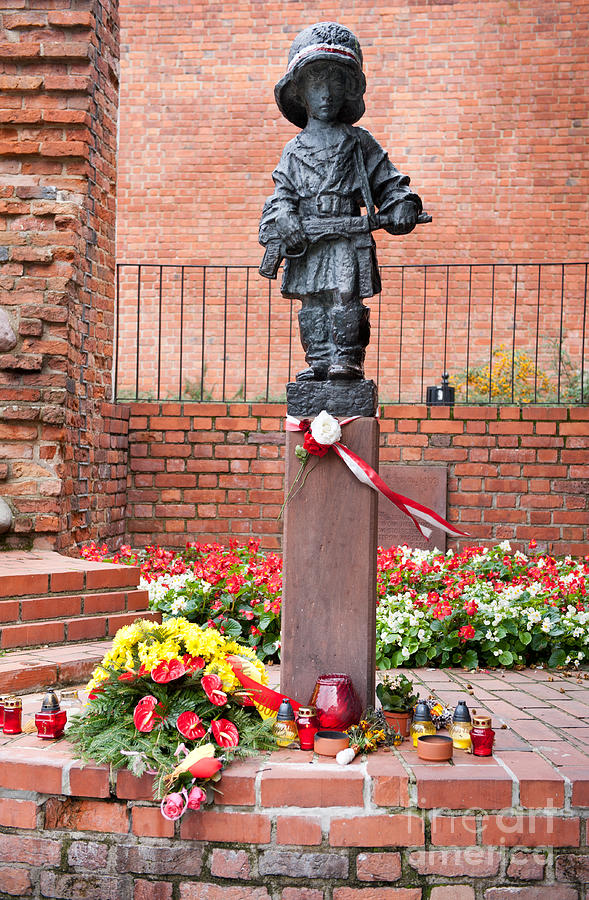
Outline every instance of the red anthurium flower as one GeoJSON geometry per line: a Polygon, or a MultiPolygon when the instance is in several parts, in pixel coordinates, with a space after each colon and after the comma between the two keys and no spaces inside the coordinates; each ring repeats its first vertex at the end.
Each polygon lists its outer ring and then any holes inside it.
{"type": "Polygon", "coordinates": [[[123,673],[118,677],[118,681],[129,682],[134,681],[136,677],[136,672],[129,670],[123,673]]]}
{"type": "Polygon", "coordinates": [[[95,687],[88,695],[88,700],[92,700],[96,699],[99,694],[104,693],[104,689],[99,687],[95,687]]]}
{"type": "Polygon", "coordinates": [[[211,674],[204,676],[201,680],[201,685],[211,703],[218,706],[224,705],[227,701],[227,695],[222,689],[222,682],[219,676],[215,674],[211,674]]]}
{"type": "Polygon", "coordinates": [[[156,719],[162,717],[155,713],[155,708],[158,704],[157,698],[151,695],[147,695],[138,702],[135,708],[133,716],[135,726],[141,732],[147,733],[152,731],[156,723],[156,719]]]}
{"type": "Polygon", "coordinates": [[[303,447],[311,454],[320,457],[324,456],[329,451],[330,445],[319,444],[313,437],[310,430],[304,434],[303,447]]]}
{"type": "Polygon", "coordinates": [[[177,726],[178,730],[182,736],[190,740],[197,740],[201,738],[206,734],[206,730],[203,725],[201,720],[196,713],[189,711],[185,711],[177,718],[177,726]]]}
{"type": "Polygon", "coordinates": [[[189,768],[190,773],[194,778],[201,779],[211,778],[215,774],[222,768],[222,762],[218,758],[208,757],[197,761],[194,765],[189,768]]]}
{"type": "Polygon", "coordinates": [[[138,675],[139,677],[143,676],[147,674],[149,674],[150,670],[148,668],[145,664],[142,664],[139,670],[138,675]]]}
{"type": "Polygon", "coordinates": [[[169,661],[160,661],[151,671],[151,677],[156,683],[165,684],[182,677],[186,672],[185,666],[177,658],[169,661]]]}
{"type": "Polygon", "coordinates": [[[203,668],[204,668],[204,660],[201,656],[194,657],[189,654],[185,654],[182,661],[185,668],[187,674],[191,674],[203,668]]]}
{"type": "Polygon", "coordinates": [[[214,737],[220,747],[237,747],[239,743],[239,734],[237,728],[230,720],[221,718],[217,720],[212,720],[211,727],[214,737]]]}

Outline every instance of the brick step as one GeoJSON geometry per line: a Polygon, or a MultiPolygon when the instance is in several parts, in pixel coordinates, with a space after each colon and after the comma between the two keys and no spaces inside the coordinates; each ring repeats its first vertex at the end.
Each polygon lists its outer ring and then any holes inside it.
{"type": "Polygon", "coordinates": [[[43,597],[0,599],[0,628],[3,623],[17,624],[49,619],[56,619],[95,615],[99,613],[120,613],[148,610],[148,592],[144,590],[134,590],[72,595],[47,595],[43,597]]]}
{"type": "Polygon", "coordinates": [[[75,644],[65,644],[37,649],[13,650],[0,657],[0,695],[11,694],[19,695],[45,691],[49,689],[83,684],[88,681],[94,669],[101,661],[105,653],[110,649],[112,643],[109,639],[75,644]]]}
{"type": "Polygon", "coordinates": [[[161,614],[138,610],[130,612],[62,619],[50,619],[22,624],[4,625],[0,630],[0,649],[21,648],[55,644],[72,643],[102,638],[113,637],[119,628],[131,624],[138,618],[161,621],[161,614]]]}
{"type": "Polygon", "coordinates": [[[66,557],[52,551],[11,551],[0,554],[0,600],[27,597],[35,597],[45,594],[57,594],[77,592],[108,591],[126,588],[135,588],[139,583],[140,573],[139,568],[66,557]]]}

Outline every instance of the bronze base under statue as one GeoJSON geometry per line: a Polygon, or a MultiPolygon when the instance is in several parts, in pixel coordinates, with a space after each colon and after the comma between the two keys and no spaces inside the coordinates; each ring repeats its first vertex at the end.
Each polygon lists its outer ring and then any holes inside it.
{"type": "Polygon", "coordinates": [[[369,418],[376,415],[378,404],[377,386],[373,380],[358,379],[350,381],[341,380],[309,381],[292,382],[287,384],[287,413],[298,418],[312,418],[324,410],[336,417],[345,417],[355,415],[369,418]]]}

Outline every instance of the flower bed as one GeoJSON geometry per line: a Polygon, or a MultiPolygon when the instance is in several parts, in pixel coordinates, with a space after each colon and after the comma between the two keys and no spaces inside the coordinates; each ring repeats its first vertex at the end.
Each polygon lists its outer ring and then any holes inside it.
{"type": "MultiPolygon", "coordinates": [[[[533,540],[528,555],[512,550],[507,541],[492,548],[472,546],[459,553],[413,550],[406,546],[378,550],[377,665],[381,668],[416,666],[511,667],[524,664],[579,665],[589,658],[589,557],[579,560],[536,554],[533,540]]],[[[164,616],[181,615],[191,621],[218,629],[221,634],[244,641],[266,662],[278,661],[280,648],[281,558],[277,555],[260,553],[258,541],[251,541],[245,546],[233,543],[228,547],[189,543],[185,551],[176,554],[154,546],[138,552],[124,546],[112,560],[141,566],[142,586],[149,590],[151,608],[161,610],[164,616]]],[[[82,552],[89,559],[105,559],[107,548],[90,545],[82,552]]]]}
{"type": "Polygon", "coordinates": [[[456,554],[449,550],[446,555],[400,547],[378,551],[377,665],[383,669],[400,666],[449,665],[470,668],[546,663],[550,666],[581,664],[586,658],[589,641],[589,613],[586,609],[589,580],[589,557],[577,562],[569,557],[559,560],[550,557],[513,552],[507,540],[494,548],[470,547],[456,554]]]}

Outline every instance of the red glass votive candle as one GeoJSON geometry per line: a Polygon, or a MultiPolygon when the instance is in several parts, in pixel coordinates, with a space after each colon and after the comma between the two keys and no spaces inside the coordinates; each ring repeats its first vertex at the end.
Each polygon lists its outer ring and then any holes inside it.
{"type": "Polygon", "coordinates": [[[4,728],[3,727],[4,721],[4,704],[5,698],[2,696],[0,696],[0,729],[4,728]]]}
{"type": "Polygon", "coordinates": [[[39,737],[45,739],[57,739],[63,735],[67,719],[67,710],[61,710],[57,696],[52,690],[46,694],[42,704],[41,711],[35,715],[35,723],[39,737]]]}
{"type": "Polygon", "coordinates": [[[350,676],[340,673],[319,675],[309,703],[316,707],[320,728],[326,730],[339,730],[343,731],[360,721],[362,710],[362,704],[355,690],[350,676]]]}
{"type": "Polygon", "coordinates": [[[316,715],[316,711],[315,707],[310,706],[308,707],[300,707],[297,716],[297,724],[300,746],[302,750],[314,750],[314,739],[315,735],[319,729],[319,723],[316,715]]]}
{"type": "Polygon", "coordinates": [[[22,731],[22,702],[20,698],[14,697],[6,697],[4,700],[4,711],[3,730],[4,734],[20,734],[22,731]]]}
{"type": "Polygon", "coordinates": [[[480,756],[491,756],[494,741],[495,733],[491,726],[491,717],[487,716],[473,714],[472,719],[473,726],[470,733],[473,755],[480,756]]]}

